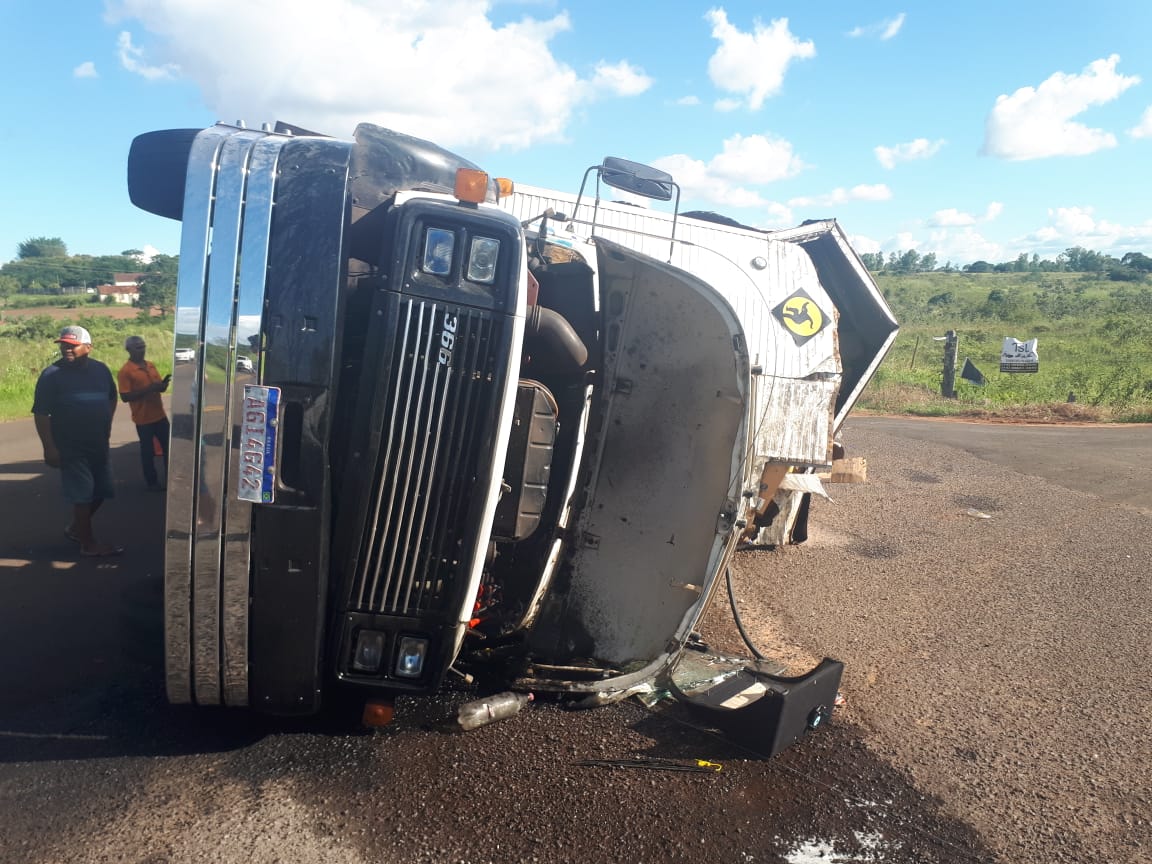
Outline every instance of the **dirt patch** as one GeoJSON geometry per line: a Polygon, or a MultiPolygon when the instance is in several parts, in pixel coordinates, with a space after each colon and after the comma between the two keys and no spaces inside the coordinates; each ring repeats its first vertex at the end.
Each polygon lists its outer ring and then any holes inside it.
{"type": "MultiPolygon", "coordinates": [[[[1055,403],[1046,405],[1007,406],[995,409],[973,408],[946,415],[923,415],[906,412],[900,413],[856,408],[853,412],[854,416],[901,419],[914,419],[918,421],[1049,426],[1047,425],[1079,426],[1115,425],[1119,421],[1103,408],[1081,405],[1077,403],[1055,403]]],[[[1152,425],[1124,422],[1124,426],[1152,425]]]]}
{"type": "MultiPolygon", "coordinates": [[[[74,319],[84,317],[108,318],[118,320],[137,318],[141,310],[135,307],[122,304],[107,306],[94,304],[90,305],[85,304],[77,307],[36,307],[5,309],[0,314],[0,322],[11,319],[46,316],[54,320],[74,319]]],[[[150,311],[151,317],[159,317],[163,312],[155,307],[150,311]]]]}

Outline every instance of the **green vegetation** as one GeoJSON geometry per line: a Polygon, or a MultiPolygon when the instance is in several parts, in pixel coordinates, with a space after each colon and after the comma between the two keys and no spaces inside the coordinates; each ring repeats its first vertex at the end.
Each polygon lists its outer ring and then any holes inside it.
{"type": "Polygon", "coordinates": [[[140,283],[141,306],[156,306],[170,313],[175,303],[177,257],[156,255],[145,265],[140,250],[128,249],[118,255],[91,256],[67,254],[67,246],[61,238],[37,237],[19,243],[18,258],[0,266],[0,300],[15,308],[24,297],[67,296],[85,303],[89,290],[113,283],[114,273],[143,273],[140,283]]]}
{"type": "Polygon", "coordinates": [[[19,244],[17,258],[0,266],[0,421],[29,416],[35,384],[41,370],[60,356],[54,341],[64,323],[79,323],[91,332],[94,344],[93,355],[115,371],[126,361],[123,340],[131,334],[143,335],[149,345],[149,356],[163,374],[170,372],[173,342],[171,315],[175,304],[178,258],[158,255],[145,265],[140,250],[130,249],[113,256],[68,255],[66,243],[59,237],[32,237],[19,244]],[[127,307],[116,306],[108,295],[103,302],[94,289],[113,282],[114,273],[141,273],[139,312],[133,319],[103,313],[105,308],[118,314],[127,307]],[[49,314],[60,309],[77,310],[66,317],[49,314]],[[162,312],[159,318],[151,313],[156,307],[162,312]],[[45,315],[27,311],[44,309],[45,315]]]}
{"type": "MultiPolygon", "coordinates": [[[[1118,258],[1074,246],[1052,260],[1022,254],[1012,261],[994,264],[982,260],[959,268],[913,250],[862,255],[901,324],[901,331],[887,358],[859,401],[860,408],[893,413],[1152,422],[1152,258],[1136,252],[1118,258]],[[950,329],[959,333],[958,368],[967,357],[985,375],[986,385],[978,386],[957,377],[955,400],[940,396],[944,343],[933,340],[950,329]],[[1040,370],[1034,374],[999,373],[1002,338],[1038,339],[1040,370]]],[[[138,332],[150,343],[149,355],[163,372],[169,371],[178,258],[160,255],[144,266],[138,249],[111,256],[69,256],[61,238],[36,237],[19,244],[19,258],[0,267],[0,306],[10,311],[50,305],[76,309],[76,319],[93,333],[96,357],[115,369],[124,362],[123,339],[138,332]],[[111,280],[113,272],[143,272],[139,317],[119,321],[99,315],[98,297],[86,290],[111,280]],[[147,308],[161,308],[163,317],[148,317],[147,308]]],[[[38,371],[59,356],[53,342],[62,320],[24,313],[0,318],[0,420],[27,416],[38,371]]],[[[208,365],[207,375],[226,365],[226,359],[208,365]]]]}
{"type": "Polygon", "coordinates": [[[983,260],[957,267],[949,261],[940,267],[936,254],[932,252],[921,254],[914,250],[892,252],[886,259],[882,253],[863,253],[860,259],[873,274],[904,274],[929,272],[1000,273],[1060,273],[1071,272],[1104,275],[1112,281],[1142,281],[1152,270],[1152,259],[1142,253],[1130,252],[1119,258],[1077,246],[1068,248],[1053,259],[1042,259],[1034,253],[1030,258],[1025,252],[1012,261],[993,264],[983,260]]]}
{"type": "Polygon", "coordinates": [[[1005,417],[1042,420],[1149,421],[1152,417],[1152,289],[1140,271],[1134,279],[1116,279],[1109,270],[1079,273],[1035,270],[1030,272],[943,272],[876,275],[877,282],[901,324],[901,331],[887,358],[861,398],[860,408],[895,413],[1005,417]],[[1039,373],[999,373],[999,359],[1003,338],[1038,339],[1039,373]],[[943,342],[933,341],[950,329],[958,332],[956,399],[942,399],[943,342]],[[965,358],[969,358],[987,379],[981,387],[958,377],[965,358]]]}
{"type": "Polygon", "coordinates": [[[40,371],[61,356],[54,340],[65,323],[77,323],[87,328],[92,335],[94,346],[92,356],[108,365],[114,374],[128,358],[122,344],[129,335],[142,335],[148,344],[148,357],[154,362],[161,374],[170,373],[173,341],[171,318],[141,316],[135,319],[114,319],[100,316],[98,308],[92,315],[84,311],[74,319],[56,320],[44,315],[11,318],[0,325],[0,421],[30,416],[35,384],[40,371]]]}

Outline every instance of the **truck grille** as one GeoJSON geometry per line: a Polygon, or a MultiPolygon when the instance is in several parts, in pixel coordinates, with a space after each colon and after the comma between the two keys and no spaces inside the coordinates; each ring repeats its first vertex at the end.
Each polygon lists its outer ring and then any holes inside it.
{"type": "Polygon", "coordinates": [[[488,430],[483,428],[496,396],[496,364],[502,324],[487,311],[402,297],[386,389],[375,398],[385,400],[379,415],[379,446],[349,605],[358,611],[407,616],[443,611],[450,600],[455,578],[467,578],[464,557],[472,555],[476,540],[468,532],[478,521],[468,516],[477,490],[477,474],[488,430]],[[456,320],[448,354],[443,353],[446,318],[456,320]]]}

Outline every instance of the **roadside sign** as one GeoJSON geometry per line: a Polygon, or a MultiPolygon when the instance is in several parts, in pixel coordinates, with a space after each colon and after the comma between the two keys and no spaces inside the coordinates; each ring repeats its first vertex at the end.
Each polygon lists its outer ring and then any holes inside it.
{"type": "Polygon", "coordinates": [[[1038,367],[1037,338],[1023,341],[1010,337],[1004,337],[1000,362],[1000,371],[1011,373],[1037,373],[1038,367]]]}

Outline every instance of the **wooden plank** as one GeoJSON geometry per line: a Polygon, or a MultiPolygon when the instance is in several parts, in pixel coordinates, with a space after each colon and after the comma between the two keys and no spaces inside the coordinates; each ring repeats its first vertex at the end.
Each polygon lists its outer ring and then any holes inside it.
{"type": "Polygon", "coordinates": [[[834,460],[831,471],[827,478],[830,483],[862,483],[867,481],[867,460],[863,457],[853,457],[834,460]]]}

